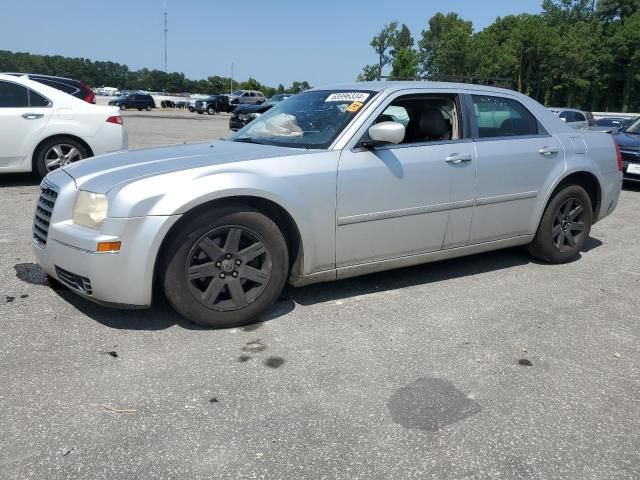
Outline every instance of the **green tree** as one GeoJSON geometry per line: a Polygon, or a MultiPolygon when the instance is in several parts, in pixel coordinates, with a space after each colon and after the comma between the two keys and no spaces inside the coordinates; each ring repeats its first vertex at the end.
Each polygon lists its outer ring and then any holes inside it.
{"type": "Polygon", "coordinates": [[[383,68],[391,62],[391,57],[389,51],[395,44],[397,37],[397,33],[398,21],[393,21],[383,27],[382,31],[371,40],[370,44],[374,49],[378,57],[378,79],[380,79],[383,68]]]}
{"type": "MultiPolygon", "coordinates": [[[[456,57],[464,63],[468,63],[468,46],[469,42],[467,37],[471,37],[473,30],[472,22],[466,21],[461,18],[455,13],[445,14],[438,13],[429,20],[429,28],[423,31],[419,44],[422,66],[422,72],[428,76],[441,75],[452,75],[454,72],[448,71],[456,57]],[[458,40],[462,41],[465,51],[461,56],[450,50],[456,48],[454,43],[458,40]]],[[[462,71],[467,70],[467,65],[454,66],[453,71],[462,71]]]]}
{"type": "Polygon", "coordinates": [[[358,76],[356,81],[361,82],[372,81],[378,79],[380,75],[379,70],[379,65],[366,65],[358,76]]]}
{"type": "Polygon", "coordinates": [[[418,52],[412,48],[403,47],[397,50],[392,62],[392,70],[390,75],[391,79],[402,80],[414,80],[418,76],[419,62],[420,58],[418,52]]]}

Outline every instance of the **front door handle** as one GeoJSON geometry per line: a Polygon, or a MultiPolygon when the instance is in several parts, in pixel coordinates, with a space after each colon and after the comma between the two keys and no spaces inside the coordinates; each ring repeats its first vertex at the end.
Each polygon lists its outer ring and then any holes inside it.
{"type": "Polygon", "coordinates": [[[538,151],[541,155],[546,156],[548,156],[559,153],[560,150],[559,147],[549,147],[545,146],[538,151]]]}
{"type": "Polygon", "coordinates": [[[38,119],[43,117],[44,115],[45,114],[31,113],[25,113],[20,116],[23,118],[29,120],[38,119]]]}
{"type": "Polygon", "coordinates": [[[472,159],[471,155],[465,155],[453,154],[445,158],[445,162],[452,164],[460,164],[470,162],[472,159]]]}

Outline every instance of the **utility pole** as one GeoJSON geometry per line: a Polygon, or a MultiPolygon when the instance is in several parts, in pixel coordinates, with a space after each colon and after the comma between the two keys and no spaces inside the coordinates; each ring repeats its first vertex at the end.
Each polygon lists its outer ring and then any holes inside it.
{"type": "Polygon", "coordinates": [[[164,5],[163,16],[164,14],[164,67],[165,73],[168,73],[167,54],[167,34],[168,30],[167,25],[167,0],[165,0],[164,5]]]}

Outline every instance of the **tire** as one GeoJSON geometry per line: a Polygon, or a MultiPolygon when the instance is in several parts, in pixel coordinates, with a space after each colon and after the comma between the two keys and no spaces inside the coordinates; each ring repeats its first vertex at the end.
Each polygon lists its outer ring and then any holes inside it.
{"type": "Polygon", "coordinates": [[[119,105],[121,111],[122,110],[126,110],[127,106],[126,108],[126,105],[122,104],[119,105]]]}
{"type": "Polygon", "coordinates": [[[189,106],[188,109],[189,112],[193,113],[195,110],[195,108],[191,106],[189,106]]]}
{"type": "Polygon", "coordinates": [[[185,318],[202,326],[216,328],[228,328],[248,324],[271,306],[279,296],[285,284],[289,268],[287,244],[280,230],[273,221],[257,211],[241,204],[231,207],[219,208],[204,212],[188,220],[169,240],[163,251],[160,274],[165,295],[176,311],[185,318]]]}
{"type": "Polygon", "coordinates": [[[208,107],[207,110],[207,114],[209,115],[213,115],[217,112],[216,111],[214,107],[208,107]]]}
{"type": "Polygon", "coordinates": [[[200,111],[196,112],[201,115],[205,112],[200,111]]]}
{"type": "Polygon", "coordinates": [[[149,105],[147,105],[145,109],[148,113],[149,112],[151,111],[151,106],[149,105]]]}
{"type": "Polygon", "coordinates": [[[139,108],[136,110],[141,111],[142,111],[142,108],[139,108]]]}
{"type": "Polygon", "coordinates": [[[558,191],[550,201],[546,208],[533,241],[528,246],[529,253],[535,258],[551,264],[560,264],[569,262],[578,258],[583,247],[590,234],[593,218],[593,212],[590,197],[584,189],[577,185],[569,185],[558,191]]]}
{"type": "Polygon", "coordinates": [[[86,158],[90,156],[88,150],[76,140],[68,137],[57,137],[46,141],[39,146],[34,156],[34,171],[41,179],[51,171],[56,170],[60,166],[86,158]]]}

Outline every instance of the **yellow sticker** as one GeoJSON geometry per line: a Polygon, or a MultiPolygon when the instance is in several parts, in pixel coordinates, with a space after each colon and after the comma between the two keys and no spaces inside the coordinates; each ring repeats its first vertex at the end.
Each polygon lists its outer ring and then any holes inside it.
{"type": "Polygon", "coordinates": [[[364,104],[363,103],[358,101],[355,101],[349,105],[346,110],[346,111],[350,113],[354,113],[358,111],[364,104]]]}

